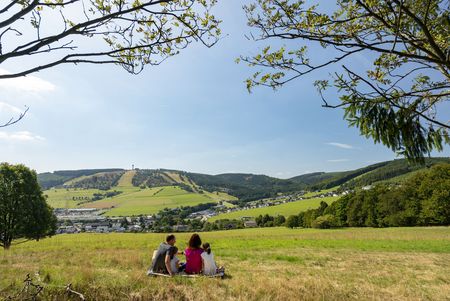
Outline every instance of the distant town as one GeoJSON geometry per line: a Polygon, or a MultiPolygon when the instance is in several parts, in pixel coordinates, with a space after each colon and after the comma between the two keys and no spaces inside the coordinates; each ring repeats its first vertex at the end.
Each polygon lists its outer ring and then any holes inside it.
{"type": "MultiPolygon", "coordinates": [[[[58,228],[55,234],[67,234],[87,232],[92,233],[157,232],[165,232],[169,231],[178,232],[184,232],[198,229],[192,227],[192,223],[185,223],[184,220],[179,221],[174,225],[161,225],[163,211],[157,214],[120,217],[109,217],[104,215],[105,210],[94,208],[80,208],[72,209],[56,208],[54,212],[58,220],[58,228]]],[[[335,197],[348,194],[351,191],[344,191],[338,194],[335,190],[321,193],[317,190],[315,196],[305,197],[306,191],[301,191],[292,194],[282,195],[272,198],[262,199],[246,203],[243,207],[236,206],[231,208],[226,206],[221,202],[204,210],[195,211],[189,214],[186,220],[193,220],[204,223],[216,215],[238,211],[242,211],[242,215],[241,219],[243,227],[257,227],[254,218],[245,216],[245,211],[252,209],[261,208],[310,199],[311,197],[318,198],[335,197]]],[[[163,213],[176,212],[179,208],[167,209],[163,213]]],[[[228,228],[234,228],[236,224],[230,224],[228,228]]]]}

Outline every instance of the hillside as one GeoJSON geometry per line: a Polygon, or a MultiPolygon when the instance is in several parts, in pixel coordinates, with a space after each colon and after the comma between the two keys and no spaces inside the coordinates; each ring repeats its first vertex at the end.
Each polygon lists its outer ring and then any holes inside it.
{"type": "Polygon", "coordinates": [[[153,179],[158,178],[157,182],[136,183],[135,179],[141,177],[142,173],[136,170],[125,171],[124,170],[95,173],[91,175],[84,175],[70,180],[61,184],[59,188],[51,188],[44,192],[48,197],[47,201],[53,208],[97,208],[105,211],[105,216],[125,216],[154,214],[165,208],[176,208],[182,206],[194,206],[199,204],[225,202],[236,200],[234,197],[222,192],[215,192],[199,191],[194,187],[189,186],[181,177],[174,174],[166,176],[162,171],[149,173],[153,179]],[[160,181],[160,179],[168,179],[169,176],[178,180],[174,180],[160,181]]]}
{"type": "Polygon", "coordinates": [[[203,189],[207,191],[222,191],[230,194],[238,198],[243,202],[255,200],[274,196],[280,193],[299,191],[307,189],[308,185],[294,181],[274,178],[265,175],[243,174],[221,174],[212,176],[203,174],[193,173],[185,173],[185,175],[203,189]]]}
{"type": "Polygon", "coordinates": [[[260,215],[268,214],[272,216],[276,216],[281,215],[286,217],[290,215],[297,214],[303,211],[310,209],[314,209],[319,207],[321,202],[323,201],[330,204],[339,198],[337,197],[326,197],[322,198],[315,198],[286,203],[284,204],[259,208],[244,210],[240,210],[227,213],[220,214],[207,220],[213,222],[217,220],[224,219],[236,219],[240,220],[245,217],[256,217],[260,215]]]}
{"type": "Polygon", "coordinates": [[[332,188],[341,190],[370,185],[379,182],[391,182],[398,183],[406,180],[418,171],[436,164],[445,162],[450,163],[450,158],[432,158],[427,160],[425,166],[411,166],[404,160],[396,160],[378,163],[354,170],[338,172],[319,172],[307,174],[287,179],[280,179],[263,175],[236,173],[213,175],[163,169],[142,170],[104,169],[98,169],[66,171],[58,171],[38,175],[39,182],[48,196],[48,201],[52,206],[65,208],[92,207],[102,208],[110,210],[106,215],[143,214],[153,213],[166,207],[171,208],[179,206],[190,206],[202,203],[239,200],[240,204],[294,192],[323,190],[332,188]],[[170,193],[163,198],[154,196],[154,192],[162,189],[170,193]]]}
{"type": "Polygon", "coordinates": [[[300,183],[304,183],[308,185],[311,190],[329,189],[330,188],[340,186],[344,189],[367,186],[382,181],[386,181],[395,179],[401,182],[417,171],[441,163],[450,163],[450,158],[428,158],[426,161],[425,166],[419,165],[411,165],[404,159],[400,159],[378,163],[354,170],[339,172],[325,172],[313,173],[294,177],[288,180],[300,183]]]}
{"type": "Polygon", "coordinates": [[[189,173],[185,174],[201,187],[206,190],[215,190],[224,191],[239,198],[242,201],[249,201],[263,198],[272,197],[280,193],[292,192],[304,190],[312,191],[317,190],[328,189],[341,186],[344,189],[366,186],[377,182],[391,180],[402,181],[408,178],[408,176],[421,169],[426,168],[439,163],[450,163],[450,158],[431,158],[426,160],[426,166],[416,165],[410,165],[406,160],[402,159],[377,163],[356,170],[337,172],[317,172],[298,176],[288,179],[279,179],[263,175],[243,174],[223,174],[212,176],[203,174],[189,173]]]}
{"type": "Polygon", "coordinates": [[[165,187],[159,187],[143,189],[138,189],[135,191],[121,194],[111,198],[107,198],[94,202],[84,204],[84,207],[104,209],[109,209],[105,216],[127,216],[145,214],[154,214],[165,208],[174,208],[182,206],[192,206],[200,204],[213,202],[213,200],[207,196],[185,191],[185,190],[175,186],[167,186],[165,187]]]}
{"type": "Polygon", "coordinates": [[[85,176],[88,176],[100,173],[123,171],[123,169],[86,169],[82,170],[63,170],[51,172],[42,173],[38,174],[38,181],[41,186],[44,190],[62,185],[67,182],[73,179],[85,176]]]}

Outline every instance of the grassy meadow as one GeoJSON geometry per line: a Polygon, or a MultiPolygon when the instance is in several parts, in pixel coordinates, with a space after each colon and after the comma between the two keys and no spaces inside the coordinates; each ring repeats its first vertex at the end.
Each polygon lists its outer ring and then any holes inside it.
{"type": "Polygon", "coordinates": [[[314,191],[308,192],[303,195],[303,197],[315,197],[321,195],[319,194],[323,194],[335,191],[340,187],[338,186],[333,187],[328,189],[325,189],[317,191],[314,191]]]}
{"type": "Polygon", "coordinates": [[[205,195],[189,192],[186,191],[178,187],[168,186],[166,187],[160,187],[141,189],[137,188],[135,191],[125,192],[117,196],[86,204],[83,206],[93,208],[113,208],[105,213],[106,216],[125,216],[145,214],[153,214],[165,208],[174,208],[182,206],[191,206],[215,201],[205,195]]]}
{"type": "Polygon", "coordinates": [[[205,192],[204,194],[188,192],[178,187],[170,186],[140,189],[139,187],[127,186],[115,186],[111,190],[123,191],[119,195],[93,202],[89,202],[78,206],[76,205],[82,200],[73,200],[73,197],[91,197],[95,193],[106,193],[104,191],[93,189],[77,189],[67,188],[51,189],[44,192],[48,197],[47,201],[53,208],[80,208],[78,207],[90,208],[111,209],[106,212],[105,216],[125,216],[145,214],[153,214],[165,208],[173,208],[181,206],[194,206],[202,203],[217,202],[221,200],[233,200],[235,198],[224,193],[217,193],[205,192]]]}
{"type": "MultiPolygon", "coordinates": [[[[47,201],[52,208],[94,208],[107,209],[106,216],[126,216],[146,214],[153,214],[165,208],[174,208],[182,206],[192,206],[205,203],[224,201],[226,206],[231,207],[235,206],[225,201],[236,200],[236,198],[223,192],[207,192],[199,193],[197,188],[176,173],[166,172],[168,177],[175,180],[190,186],[195,189],[195,192],[189,192],[184,190],[177,186],[168,186],[140,189],[142,188],[133,186],[132,181],[136,171],[132,170],[124,173],[119,180],[116,186],[112,187],[109,191],[121,191],[122,193],[113,197],[107,198],[93,202],[88,202],[78,205],[82,201],[79,197],[92,199],[94,193],[106,194],[106,191],[94,189],[58,188],[46,190],[44,194],[48,196],[47,201]]],[[[80,177],[65,183],[68,184],[87,178],[88,177],[80,177]]]]}
{"type": "MultiPolygon", "coordinates": [[[[449,300],[450,290],[450,227],[429,227],[424,228],[395,228],[377,229],[369,228],[329,230],[270,228],[201,233],[202,240],[210,242],[218,263],[225,266],[228,276],[224,279],[148,278],[145,273],[149,265],[152,251],[164,238],[165,234],[90,234],[60,235],[37,242],[29,242],[14,246],[8,251],[0,250],[0,299],[21,291],[26,273],[32,275],[35,282],[45,286],[43,300],[67,300],[63,286],[71,282],[74,289],[84,294],[87,300],[449,300]]],[[[181,248],[185,246],[190,233],[177,234],[177,245],[181,248]]],[[[74,295],[70,300],[78,300],[74,295]]]]}
{"type": "Polygon", "coordinates": [[[47,200],[48,204],[54,208],[78,208],[77,204],[84,200],[77,199],[73,200],[74,196],[76,198],[84,197],[91,198],[94,193],[105,193],[97,189],[71,189],[59,188],[57,189],[51,189],[44,191],[44,194],[48,196],[47,200]]]}
{"type": "Polygon", "coordinates": [[[325,201],[329,204],[333,202],[340,197],[325,197],[323,198],[315,198],[304,200],[287,203],[279,205],[265,207],[245,210],[236,211],[227,213],[220,214],[209,219],[209,221],[213,221],[221,219],[240,219],[243,217],[256,217],[260,215],[268,214],[272,216],[282,215],[286,217],[310,209],[319,207],[321,201],[325,201]]]}

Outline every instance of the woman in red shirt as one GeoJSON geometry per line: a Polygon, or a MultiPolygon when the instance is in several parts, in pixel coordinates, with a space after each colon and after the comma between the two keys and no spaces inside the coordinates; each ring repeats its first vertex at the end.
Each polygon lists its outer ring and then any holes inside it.
{"type": "Polygon", "coordinates": [[[201,254],[203,253],[203,249],[201,247],[202,242],[199,235],[197,234],[193,234],[190,239],[189,242],[188,246],[185,251],[186,261],[186,265],[185,272],[188,274],[198,274],[202,272],[202,261],[201,254]]]}

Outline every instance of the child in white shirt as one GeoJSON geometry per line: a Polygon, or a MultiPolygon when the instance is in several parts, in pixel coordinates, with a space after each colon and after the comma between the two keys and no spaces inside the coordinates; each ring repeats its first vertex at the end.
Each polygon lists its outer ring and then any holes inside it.
{"type": "Polygon", "coordinates": [[[204,252],[201,254],[203,266],[203,274],[208,276],[215,275],[219,273],[224,272],[224,268],[218,268],[214,259],[214,255],[211,250],[210,244],[209,243],[205,243],[204,242],[203,247],[204,252]]]}
{"type": "Polygon", "coordinates": [[[170,251],[170,264],[171,270],[173,274],[177,274],[179,272],[180,266],[180,261],[177,257],[178,249],[177,247],[172,247],[170,251]]]}

